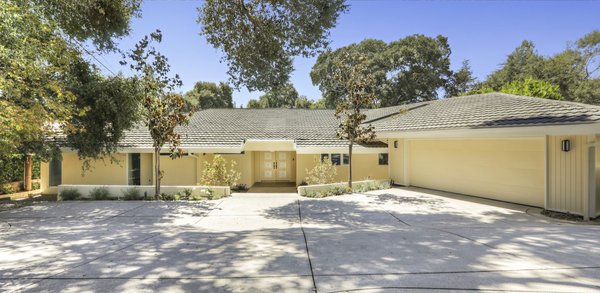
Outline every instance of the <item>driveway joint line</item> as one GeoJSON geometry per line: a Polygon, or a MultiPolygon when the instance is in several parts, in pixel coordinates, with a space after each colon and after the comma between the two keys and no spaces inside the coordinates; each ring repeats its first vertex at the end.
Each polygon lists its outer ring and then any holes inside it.
{"type": "Polygon", "coordinates": [[[302,216],[300,200],[298,199],[297,201],[298,211],[300,226],[303,236],[307,255],[312,280],[313,284],[313,291],[316,293],[317,289],[315,277],[312,261],[310,255],[307,238],[302,222],[302,216]]]}
{"type": "Polygon", "coordinates": [[[112,219],[120,216],[121,215],[128,213],[132,211],[140,208],[147,205],[150,202],[148,201],[136,207],[122,212],[116,215],[107,217],[107,218],[102,219],[96,222],[98,222],[98,223],[112,219]]]}
{"type": "Polygon", "coordinates": [[[41,278],[36,282],[27,285],[14,290],[11,292],[18,292],[41,282],[74,269],[90,263],[118,252],[122,251],[135,245],[146,241],[160,235],[160,233],[155,232],[154,235],[145,238],[138,241],[134,241],[134,242],[121,248],[112,251],[100,256],[91,259],[75,265],[75,266],[59,269],[60,271],[45,277],[41,278]]]}
{"type": "Polygon", "coordinates": [[[213,208],[209,210],[209,212],[204,215],[201,216],[200,219],[199,219],[190,226],[192,226],[196,225],[201,221],[207,217],[223,203],[226,199],[222,199],[219,203],[216,204],[213,208]]]}

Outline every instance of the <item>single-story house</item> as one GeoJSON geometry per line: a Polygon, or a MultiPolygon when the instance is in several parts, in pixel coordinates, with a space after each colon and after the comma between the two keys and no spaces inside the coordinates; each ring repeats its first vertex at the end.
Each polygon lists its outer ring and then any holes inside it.
{"type": "MultiPolygon", "coordinates": [[[[376,127],[377,142],[356,146],[353,156],[353,172],[355,180],[388,178],[398,185],[421,187],[494,199],[594,217],[600,215],[600,192],[596,187],[600,182],[600,148],[596,147],[600,137],[600,107],[583,104],[495,93],[489,93],[368,110],[366,123],[376,127]]],[[[211,160],[214,154],[221,154],[228,160],[235,160],[242,175],[240,182],[249,186],[257,182],[285,181],[300,184],[318,159],[329,158],[336,165],[339,182],[347,179],[347,142],[337,139],[335,134],[339,122],[334,116],[334,110],[280,109],[206,109],[193,114],[188,125],[177,128],[182,137],[183,157],[172,160],[165,155],[160,162],[165,172],[163,185],[199,185],[204,160],[211,160]]],[[[42,166],[42,184],[44,192],[53,193],[59,184],[132,185],[151,185],[154,181],[152,169],[153,163],[152,142],[147,130],[140,128],[126,132],[119,155],[122,164],[95,162],[92,170],[83,176],[76,153],[64,150],[62,162],[54,161],[42,166]]]]}

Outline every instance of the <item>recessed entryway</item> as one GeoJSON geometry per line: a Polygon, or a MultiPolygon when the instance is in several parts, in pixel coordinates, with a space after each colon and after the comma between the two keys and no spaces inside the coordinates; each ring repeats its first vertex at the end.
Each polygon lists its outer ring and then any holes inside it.
{"type": "Polygon", "coordinates": [[[248,193],[296,193],[297,191],[295,182],[256,182],[248,191],[248,193]]]}

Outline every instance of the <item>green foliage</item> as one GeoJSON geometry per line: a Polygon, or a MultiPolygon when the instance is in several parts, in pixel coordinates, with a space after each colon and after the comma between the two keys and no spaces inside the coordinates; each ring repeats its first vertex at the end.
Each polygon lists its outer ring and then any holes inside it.
{"type": "Polygon", "coordinates": [[[72,70],[74,64],[86,63],[81,55],[83,45],[78,42],[91,41],[99,50],[109,50],[114,48],[113,38],[120,38],[129,32],[129,20],[138,14],[140,0],[112,0],[108,1],[90,0],[76,1],[72,0],[24,1],[4,1],[0,2],[0,65],[0,106],[3,110],[0,114],[0,152],[5,153],[33,153],[45,160],[57,155],[58,149],[54,138],[59,135],[82,130],[70,120],[86,113],[88,107],[80,107],[74,103],[80,98],[71,86],[71,79],[78,77],[72,70]]]}
{"type": "MultiPolygon", "coordinates": [[[[170,66],[167,58],[158,51],[151,43],[155,42],[160,43],[162,39],[162,33],[158,30],[139,40],[134,49],[125,55],[131,60],[130,68],[138,74],[138,84],[142,93],[143,108],[142,115],[145,125],[148,129],[153,141],[154,152],[156,160],[154,173],[155,177],[155,197],[160,196],[160,185],[163,174],[160,168],[160,150],[165,144],[169,145],[172,159],[179,156],[181,151],[179,147],[181,140],[180,134],[175,131],[175,127],[188,123],[190,114],[185,112],[185,102],[182,96],[171,92],[182,85],[181,80],[177,74],[170,78],[170,66]]],[[[124,59],[120,64],[128,64],[124,59]]]]}
{"type": "Polygon", "coordinates": [[[126,200],[142,200],[144,199],[142,194],[140,190],[138,188],[134,187],[132,187],[125,189],[123,192],[123,199],[126,200]]]}
{"type": "Polygon", "coordinates": [[[299,97],[298,93],[292,84],[286,84],[286,85],[278,87],[268,91],[263,95],[259,99],[259,103],[262,108],[294,108],[299,97]]]}
{"type": "Polygon", "coordinates": [[[234,186],[240,178],[241,174],[235,170],[236,162],[233,160],[231,160],[229,168],[227,166],[226,161],[224,157],[220,155],[215,155],[212,161],[213,162],[205,161],[201,180],[201,184],[208,186],[234,186]]]}
{"type": "Polygon", "coordinates": [[[377,106],[388,106],[406,103],[432,100],[437,99],[439,90],[444,88],[453,91],[459,91],[470,78],[471,73],[468,67],[464,67],[455,75],[450,69],[450,48],[446,37],[440,36],[433,38],[422,35],[412,35],[388,44],[380,40],[368,39],[358,43],[323,53],[319,56],[311,72],[311,77],[313,84],[319,86],[329,108],[334,108],[338,101],[346,95],[346,87],[334,78],[335,72],[357,62],[353,56],[362,56],[361,61],[365,70],[371,74],[371,91],[378,97],[377,106]]]}
{"type": "Polygon", "coordinates": [[[292,58],[296,56],[310,57],[317,53],[320,49],[328,46],[328,31],[334,27],[340,13],[345,12],[348,7],[343,0],[308,0],[301,3],[294,1],[283,1],[261,0],[252,1],[244,0],[207,0],[199,10],[199,16],[198,21],[202,28],[200,33],[205,36],[211,45],[222,50],[224,54],[223,60],[229,65],[228,73],[233,84],[237,87],[244,85],[250,90],[266,90],[276,88],[287,83],[293,69],[292,58]]]}
{"type": "Polygon", "coordinates": [[[375,132],[373,126],[362,124],[366,120],[366,116],[362,110],[373,106],[376,96],[377,78],[371,71],[366,60],[367,57],[364,54],[352,52],[346,56],[334,66],[335,70],[331,73],[334,81],[340,86],[340,90],[343,94],[338,100],[336,104],[335,117],[340,120],[337,132],[337,138],[349,141],[349,168],[348,185],[352,188],[352,151],[354,143],[367,143],[371,141],[375,138],[375,132]]]}
{"type": "Polygon", "coordinates": [[[106,200],[110,199],[110,193],[107,187],[97,187],[95,188],[94,188],[90,191],[89,196],[91,199],[98,200],[106,200]]]}
{"type": "Polygon", "coordinates": [[[180,195],[176,193],[177,194],[171,194],[161,193],[159,197],[160,200],[167,201],[175,201],[180,200],[180,195]]]}
{"type": "Polygon", "coordinates": [[[81,194],[77,189],[73,188],[69,188],[62,190],[59,195],[62,200],[76,200],[80,198],[81,198],[81,194]]]}
{"type": "Polygon", "coordinates": [[[547,82],[530,78],[528,78],[523,81],[513,81],[509,83],[502,86],[500,92],[511,94],[527,96],[543,98],[557,100],[561,100],[563,99],[560,93],[559,87],[557,85],[553,85],[547,82]]]}
{"type": "Polygon", "coordinates": [[[247,104],[247,108],[253,109],[262,108],[261,104],[258,100],[254,99],[250,99],[247,104]]]}
{"type": "Polygon", "coordinates": [[[246,184],[235,184],[235,185],[231,187],[232,192],[233,191],[240,192],[244,192],[248,191],[249,188],[248,187],[246,184]]]}
{"type": "Polygon", "coordinates": [[[369,182],[359,184],[355,184],[353,188],[353,192],[365,192],[374,190],[389,189],[391,186],[390,182],[378,183],[374,181],[367,181],[369,182]]]}
{"type": "Polygon", "coordinates": [[[9,194],[16,193],[17,191],[17,189],[11,184],[1,184],[0,187],[0,193],[5,194],[9,194]]]}
{"type": "Polygon", "coordinates": [[[233,108],[233,100],[232,95],[233,89],[225,83],[221,82],[218,85],[211,82],[204,82],[200,81],[195,84],[193,89],[184,94],[184,98],[189,109],[198,109],[221,108],[233,108]]]}
{"type": "Polygon", "coordinates": [[[449,78],[445,87],[445,97],[453,97],[462,95],[470,91],[474,88],[476,79],[473,75],[468,60],[462,62],[462,67],[458,71],[453,73],[449,78]]]}
{"type": "Polygon", "coordinates": [[[345,186],[335,185],[328,187],[320,191],[312,191],[308,192],[304,195],[305,197],[316,198],[322,198],[332,196],[337,196],[352,192],[350,191],[352,190],[345,186]]]}
{"type": "Polygon", "coordinates": [[[39,4],[37,11],[40,17],[47,21],[53,20],[63,33],[79,41],[91,40],[99,49],[103,49],[110,50],[115,48],[115,44],[114,39],[128,35],[130,30],[130,22],[132,17],[139,16],[141,0],[42,0],[34,0],[30,1],[19,1],[25,3],[29,2],[39,4]]]}
{"type": "Polygon", "coordinates": [[[326,99],[324,98],[320,98],[322,99],[319,99],[310,105],[310,109],[325,109],[327,108],[326,99]]]}
{"type": "Polygon", "coordinates": [[[41,188],[41,184],[38,182],[32,182],[32,190],[39,190],[41,188]]]}
{"type": "Polygon", "coordinates": [[[337,168],[332,164],[330,160],[322,161],[315,157],[314,162],[315,166],[310,170],[306,169],[307,176],[305,179],[306,183],[311,184],[322,184],[333,183],[337,175],[337,168]]]}
{"type": "Polygon", "coordinates": [[[595,30],[581,38],[577,42],[560,53],[552,56],[542,56],[537,52],[533,43],[529,41],[525,41],[508,56],[506,61],[500,69],[494,72],[483,82],[477,85],[477,91],[488,91],[488,90],[508,92],[526,92],[533,96],[556,99],[560,96],[563,100],[595,104],[600,104],[600,87],[597,86],[600,78],[598,74],[600,67],[600,30],[595,30]]]}
{"type": "Polygon", "coordinates": [[[125,131],[135,126],[141,118],[141,111],[142,95],[137,85],[138,81],[134,78],[127,78],[120,75],[107,78],[101,76],[97,71],[92,69],[86,63],[79,63],[72,66],[72,71],[75,76],[70,83],[73,93],[79,97],[75,102],[76,108],[88,109],[85,114],[74,116],[71,122],[75,130],[68,133],[67,140],[70,146],[78,150],[79,159],[96,160],[110,156],[118,150],[119,142],[123,137],[125,131]]]}

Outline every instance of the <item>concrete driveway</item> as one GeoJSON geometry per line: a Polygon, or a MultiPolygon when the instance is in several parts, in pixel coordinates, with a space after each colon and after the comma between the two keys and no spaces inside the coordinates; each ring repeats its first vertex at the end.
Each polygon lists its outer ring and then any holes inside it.
{"type": "Polygon", "coordinates": [[[433,291],[460,290],[581,292],[600,290],[600,227],[549,220],[522,206],[506,204],[420,189],[409,188],[379,191],[322,199],[305,199],[292,194],[239,194],[222,200],[207,202],[98,202],[86,201],[37,204],[0,213],[0,291],[57,291],[74,292],[97,291],[179,291],[242,292],[255,291],[310,292],[357,291],[380,292],[429,290],[433,291]]]}

